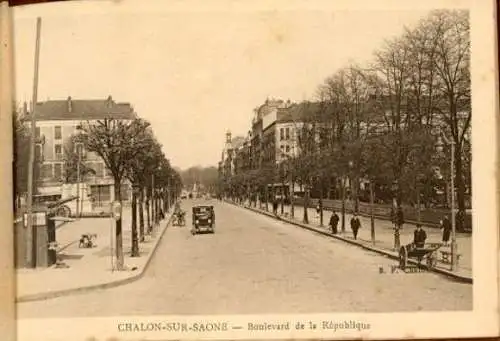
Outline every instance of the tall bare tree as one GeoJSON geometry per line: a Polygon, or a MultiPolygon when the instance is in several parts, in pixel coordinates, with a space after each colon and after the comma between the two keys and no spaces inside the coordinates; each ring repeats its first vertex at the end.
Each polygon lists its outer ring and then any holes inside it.
{"type": "MultiPolygon", "coordinates": [[[[79,142],[82,142],[87,150],[95,153],[102,158],[106,166],[112,174],[114,181],[114,195],[117,200],[121,201],[121,187],[127,171],[128,161],[134,158],[141,153],[140,149],[134,147],[130,142],[138,136],[142,134],[148,126],[147,122],[137,119],[133,121],[112,119],[107,118],[96,122],[86,122],[80,125],[81,134],[79,134],[79,142]]],[[[121,217],[115,222],[117,269],[124,270],[123,243],[122,219],[121,217]]]]}

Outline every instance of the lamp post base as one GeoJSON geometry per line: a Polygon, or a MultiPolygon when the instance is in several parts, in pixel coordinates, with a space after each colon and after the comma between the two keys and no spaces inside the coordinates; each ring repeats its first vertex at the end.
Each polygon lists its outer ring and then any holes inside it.
{"type": "Polygon", "coordinates": [[[458,256],[457,249],[458,251],[457,243],[454,239],[451,243],[451,254],[450,267],[451,271],[456,271],[458,267],[458,256]]]}

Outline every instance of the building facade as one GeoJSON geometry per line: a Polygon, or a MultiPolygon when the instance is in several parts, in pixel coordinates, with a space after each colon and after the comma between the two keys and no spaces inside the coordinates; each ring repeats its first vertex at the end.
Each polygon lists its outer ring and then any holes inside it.
{"type": "MultiPolygon", "coordinates": [[[[36,140],[35,151],[37,155],[39,175],[37,183],[37,188],[40,195],[48,195],[57,196],[62,194],[62,186],[65,182],[65,162],[68,152],[67,147],[71,137],[78,133],[78,126],[85,122],[94,123],[102,119],[134,120],[137,116],[130,103],[116,103],[110,95],[107,99],[87,100],[75,100],[69,97],[65,100],[50,100],[37,103],[35,112],[36,126],[36,140]]],[[[100,157],[94,153],[79,149],[82,164],[94,170],[95,174],[89,174],[82,176],[81,181],[89,186],[93,203],[97,206],[105,205],[115,200],[113,188],[113,178],[100,157]]],[[[122,200],[128,201],[130,197],[130,186],[126,183],[122,188],[122,200]]],[[[30,125],[30,114],[24,105],[25,124],[30,125]]]]}

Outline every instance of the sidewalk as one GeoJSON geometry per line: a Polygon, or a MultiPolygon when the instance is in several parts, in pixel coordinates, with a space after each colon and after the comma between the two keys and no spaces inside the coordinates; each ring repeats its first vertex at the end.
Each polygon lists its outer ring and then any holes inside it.
{"type": "MultiPolygon", "coordinates": [[[[121,285],[135,280],[141,277],[147,266],[170,220],[171,213],[167,213],[165,218],[154,230],[151,236],[146,236],[145,242],[139,244],[140,257],[130,257],[131,241],[131,213],[130,208],[124,208],[122,217],[123,243],[125,270],[121,271],[112,270],[111,254],[115,255],[114,222],[111,218],[84,218],[64,225],[56,230],[56,239],[59,245],[58,258],[65,266],[60,268],[55,265],[48,268],[28,269],[17,269],[17,302],[22,302],[46,299],[95,289],[99,289],[121,285]],[[83,233],[97,234],[96,245],[92,248],[79,248],[78,241],[83,233]]],[[[116,267],[116,257],[113,257],[113,267],[116,267]]]]}
{"type": "MultiPolygon", "coordinates": [[[[396,257],[398,253],[394,248],[394,230],[391,222],[380,219],[375,219],[375,245],[371,240],[371,222],[370,218],[358,216],[362,226],[358,233],[358,239],[354,240],[350,226],[350,220],[353,215],[345,214],[345,232],[341,233],[341,212],[337,212],[340,219],[338,227],[339,233],[334,237],[375,250],[383,250],[385,254],[392,255],[396,257]]],[[[472,238],[471,234],[463,233],[457,233],[457,243],[459,252],[461,256],[456,272],[451,273],[449,264],[441,261],[441,256],[438,251],[438,261],[436,268],[445,273],[472,280],[472,238]]],[[[279,218],[285,221],[289,221],[295,224],[303,225],[323,233],[331,235],[328,225],[332,212],[328,211],[323,211],[323,227],[320,226],[320,219],[316,212],[315,208],[308,208],[308,216],[309,224],[303,224],[303,218],[304,210],[302,206],[294,206],[294,218],[290,218],[290,206],[284,206],[284,215],[281,215],[281,204],[278,207],[278,214],[279,218]]],[[[413,238],[414,225],[405,224],[402,230],[400,230],[400,244],[405,245],[411,243],[413,238]]],[[[437,228],[425,228],[427,235],[427,242],[432,243],[441,243],[442,231],[437,228]]],[[[272,205],[269,205],[269,212],[266,212],[263,203],[263,210],[259,209],[259,204],[256,208],[259,212],[266,213],[272,213],[272,205]]],[[[439,250],[446,250],[451,251],[449,247],[443,247],[439,250]]]]}

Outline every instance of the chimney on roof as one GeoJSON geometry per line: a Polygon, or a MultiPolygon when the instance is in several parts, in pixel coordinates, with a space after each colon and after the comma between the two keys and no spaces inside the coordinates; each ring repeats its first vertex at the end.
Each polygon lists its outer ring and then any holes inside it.
{"type": "Polygon", "coordinates": [[[226,143],[231,143],[232,137],[232,135],[230,131],[228,130],[226,133],[226,143]]]}
{"type": "Polygon", "coordinates": [[[111,95],[109,95],[107,99],[107,106],[109,107],[113,106],[112,105],[113,100],[111,95]]]}
{"type": "Polygon", "coordinates": [[[68,96],[67,101],[67,108],[69,113],[73,112],[72,111],[72,100],[71,96],[68,96]]]}

